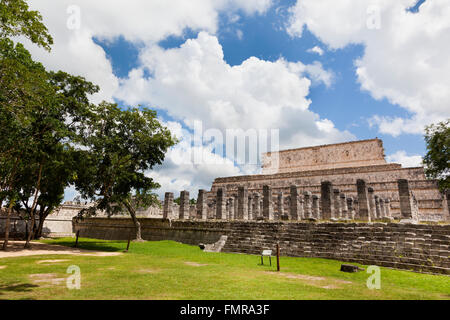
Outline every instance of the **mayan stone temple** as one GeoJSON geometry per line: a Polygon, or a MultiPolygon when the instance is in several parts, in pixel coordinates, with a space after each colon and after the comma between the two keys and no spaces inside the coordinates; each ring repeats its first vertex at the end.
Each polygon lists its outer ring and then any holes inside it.
{"type": "MultiPolygon", "coordinates": [[[[378,139],[367,140],[287,150],[263,155],[262,173],[257,175],[216,178],[212,184],[211,190],[199,190],[197,196],[182,190],[178,195],[168,191],[160,208],[154,208],[141,219],[142,237],[147,240],[172,240],[193,245],[200,245],[204,250],[258,254],[267,249],[273,250],[278,244],[283,255],[298,257],[318,257],[426,272],[450,274],[449,247],[450,236],[449,195],[440,192],[435,181],[426,179],[423,167],[404,168],[399,164],[386,162],[382,142],[378,139]],[[190,200],[196,197],[196,203],[192,205],[190,200]]],[[[130,219],[120,218],[94,218],[81,221],[74,219],[74,232],[80,232],[80,236],[107,239],[129,239],[136,230],[130,219]]]]}
{"type": "MultiPolygon", "coordinates": [[[[427,180],[422,167],[404,168],[399,164],[386,162],[382,141],[377,139],[285,150],[275,153],[263,154],[262,174],[258,175],[216,178],[209,195],[210,202],[209,207],[214,203],[215,195],[225,193],[227,201],[242,201],[247,210],[244,216],[250,219],[281,219],[285,220],[310,219],[356,219],[365,221],[396,218],[412,221],[443,221],[449,219],[448,198],[439,192],[436,181],[427,180]],[[271,216],[263,214],[263,199],[268,197],[270,207],[271,216]],[[265,186],[271,190],[265,193],[265,186]]],[[[237,217],[243,217],[242,212],[237,217]]],[[[213,216],[211,211],[208,216],[213,216]]]]}

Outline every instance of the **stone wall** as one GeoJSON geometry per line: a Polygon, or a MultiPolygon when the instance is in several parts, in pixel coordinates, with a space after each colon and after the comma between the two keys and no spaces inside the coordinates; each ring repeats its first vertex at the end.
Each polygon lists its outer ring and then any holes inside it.
{"type": "MultiPolygon", "coordinates": [[[[45,219],[43,229],[43,236],[48,237],[69,237],[74,235],[72,232],[72,219],[83,209],[93,204],[89,204],[69,201],[63,204],[45,219]]],[[[20,217],[20,215],[13,211],[10,221],[10,234],[11,238],[17,238],[22,239],[26,233],[26,221],[20,217]]],[[[140,209],[136,211],[137,217],[156,218],[162,218],[162,210],[163,209],[156,205],[145,209],[140,209]]],[[[0,211],[0,237],[4,235],[6,222],[6,211],[3,207],[0,211]]],[[[99,212],[98,217],[106,217],[103,213],[99,212]]],[[[36,226],[40,220],[36,219],[36,226]]],[[[124,217],[129,217],[126,213],[124,217]]]]}
{"type": "Polygon", "coordinates": [[[262,166],[263,174],[267,174],[293,172],[330,169],[352,167],[368,166],[386,164],[383,145],[381,139],[372,139],[326,145],[292,149],[268,153],[263,154],[262,166]]]}
{"type": "MultiPolygon", "coordinates": [[[[143,238],[149,240],[172,240],[193,245],[201,243],[210,244],[220,241],[221,236],[228,236],[222,252],[230,252],[254,254],[260,254],[263,249],[275,249],[276,243],[280,244],[281,254],[285,256],[329,258],[347,262],[356,262],[368,265],[376,265],[432,273],[450,274],[449,246],[450,242],[450,225],[439,225],[380,223],[318,223],[296,222],[212,221],[141,219],[143,238]]],[[[74,221],[74,231],[80,230],[80,236],[91,238],[125,240],[134,235],[134,229],[130,219],[117,219],[94,218],[81,221],[74,221]]]]}
{"type": "MultiPolygon", "coordinates": [[[[54,217],[45,219],[43,230],[43,236],[48,237],[64,237],[73,236],[72,229],[72,217],[64,218],[52,218],[54,217]]],[[[10,220],[10,238],[23,239],[26,234],[26,221],[16,216],[12,216],[10,220]]],[[[5,232],[6,217],[0,216],[0,237],[3,237],[5,232]]],[[[39,223],[39,219],[36,220],[36,225],[39,223]]]]}
{"type": "MultiPolygon", "coordinates": [[[[77,215],[80,210],[86,207],[84,204],[70,202],[61,206],[57,209],[45,219],[43,229],[43,236],[50,237],[59,237],[72,236],[72,218],[77,215]]],[[[26,233],[26,221],[21,216],[17,212],[13,212],[10,218],[10,236],[13,238],[23,238],[26,233]]],[[[6,221],[6,211],[4,208],[0,210],[0,236],[4,236],[6,221]]],[[[36,225],[38,224],[39,220],[37,217],[36,221],[36,225]]]]}
{"type": "MultiPolygon", "coordinates": [[[[149,241],[170,240],[192,245],[197,245],[200,243],[213,243],[218,241],[222,235],[226,234],[232,231],[228,226],[229,222],[222,221],[213,221],[203,222],[197,221],[175,220],[144,218],[138,219],[141,224],[142,238],[149,241]]],[[[80,220],[73,218],[73,233],[80,231],[79,237],[83,237],[108,240],[127,240],[135,237],[135,228],[130,218],[87,218],[80,220]]]]}

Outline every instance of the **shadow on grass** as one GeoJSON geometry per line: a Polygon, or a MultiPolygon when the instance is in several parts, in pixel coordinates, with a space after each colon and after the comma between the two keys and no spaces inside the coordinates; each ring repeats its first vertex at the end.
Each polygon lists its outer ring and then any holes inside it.
{"type": "Polygon", "coordinates": [[[9,292],[31,292],[33,288],[35,288],[39,287],[38,285],[26,283],[23,283],[19,284],[13,284],[0,286],[0,295],[3,295],[9,292]]]}
{"type": "MultiPolygon", "coordinates": [[[[87,241],[79,240],[78,244],[77,249],[81,249],[97,251],[114,252],[122,251],[126,249],[126,247],[127,243],[118,241],[116,242],[110,242],[108,243],[100,241],[87,241]],[[116,246],[112,246],[111,244],[116,244],[116,246]]],[[[60,241],[53,243],[60,245],[74,248],[75,246],[75,242],[73,241],[60,241]]]]}

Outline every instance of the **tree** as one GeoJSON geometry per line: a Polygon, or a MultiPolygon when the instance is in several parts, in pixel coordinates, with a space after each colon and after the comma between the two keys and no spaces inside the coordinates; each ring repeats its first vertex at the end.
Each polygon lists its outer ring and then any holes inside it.
{"type": "MultiPolygon", "coordinates": [[[[45,209],[39,206],[45,203],[53,208],[57,200],[61,201],[61,193],[67,185],[70,174],[61,176],[55,180],[48,180],[54,176],[52,170],[69,171],[70,160],[63,154],[71,152],[79,134],[79,127],[91,113],[88,95],[98,91],[98,87],[80,77],[73,76],[63,72],[47,72],[41,64],[33,61],[30,54],[19,42],[16,46],[10,39],[0,39],[0,184],[0,201],[8,200],[8,205],[4,249],[8,246],[9,220],[12,208],[16,206],[18,200],[25,204],[33,227],[34,225],[36,208],[44,215],[45,209]],[[29,199],[32,204],[28,206],[29,199]]],[[[26,245],[33,236],[34,230],[30,230],[26,245]]]]}
{"type": "Polygon", "coordinates": [[[148,206],[157,201],[156,195],[152,191],[160,186],[151,178],[146,176],[146,172],[158,164],[162,164],[167,150],[176,143],[169,130],[161,125],[156,116],[156,112],[146,108],[129,108],[123,111],[115,104],[103,102],[94,109],[95,116],[90,118],[85,127],[83,145],[87,149],[78,161],[79,167],[75,184],[76,188],[84,198],[96,201],[96,205],[79,213],[82,214],[94,214],[98,210],[104,211],[109,215],[126,210],[130,214],[136,229],[136,240],[142,240],[141,227],[136,215],[136,209],[140,206],[148,206]]]}
{"type": "Polygon", "coordinates": [[[423,160],[427,177],[434,179],[438,179],[439,187],[442,192],[450,190],[450,119],[434,124],[430,125],[425,128],[425,137],[427,152],[423,160]]]}
{"type": "Polygon", "coordinates": [[[16,205],[20,188],[17,184],[17,179],[20,175],[20,169],[27,165],[33,166],[29,158],[31,154],[32,144],[31,145],[32,129],[31,110],[41,103],[41,99],[46,96],[48,85],[45,80],[46,74],[42,65],[33,61],[27,50],[20,44],[15,45],[11,40],[0,38],[0,164],[0,201],[8,200],[8,206],[6,222],[5,237],[3,248],[6,249],[8,242],[10,217],[12,208],[16,205]]]}
{"type": "Polygon", "coordinates": [[[18,183],[21,187],[19,194],[19,200],[16,206],[18,211],[24,208],[26,213],[26,220],[34,220],[30,217],[34,214],[38,218],[38,225],[34,224],[30,226],[30,233],[28,233],[30,239],[41,238],[45,219],[61,204],[64,198],[64,189],[73,183],[76,176],[76,169],[75,155],[77,152],[73,147],[60,145],[55,153],[51,155],[43,167],[42,176],[36,204],[35,212],[32,211],[33,196],[35,192],[35,177],[29,169],[22,172],[18,183]]]}
{"type": "MultiPolygon", "coordinates": [[[[27,158],[31,158],[31,162],[26,164],[21,171],[21,178],[18,182],[22,195],[33,201],[29,213],[32,228],[35,226],[35,215],[38,205],[47,205],[40,208],[41,218],[49,214],[48,209],[56,207],[63,198],[64,189],[72,182],[75,171],[75,164],[72,160],[73,154],[76,150],[73,146],[79,139],[80,126],[91,116],[91,105],[88,99],[88,94],[92,94],[98,91],[98,87],[80,77],[74,76],[61,72],[48,72],[46,82],[49,86],[47,96],[42,100],[40,105],[30,110],[31,126],[30,134],[28,141],[29,149],[27,158]],[[24,193],[24,189],[30,192],[28,194],[24,193]],[[34,178],[34,184],[29,180],[34,178]],[[25,175],[29,179],[23,179],[25,175]],[[35,168],[33,173],[33,162],[35,168]],[[60,173],[56,177],[55,173],[60,173]]],[[[35,229],[30,229],[25,247],[27,247],[31,239],[35,237],[35,229]]],[[[44,219],[40,219],[40,225],[42,226],[44,219]]]]}
{"type": "Polygon", "coordinates": [[[46,27],[42,22],[42,17],[38,11],[30,11],[27,2],[24,0],[1,0],[0,5],[0,38],[7,38],[21,35],[26,37],[34,43],[42,47],[49,51],[52,44],[53,44],[53,40],[46,27]]]}
{"type": "MultiPolygon", "coordinates": [[[[41,15],[36,11],[30,11],[27,3],[23,0],[1,0],[0,5],[0,47],[1,51],[0,82],[0,132],[2,139],[1,143],[6,143],[0,150],[0,208],[6,198],[9,202],[7,213],[5,233],[5,240],[2,248],[6,250],[8,242],[11,210],[15,206],[18,195],[14,182],[20,163],[24,160],[23,155],[27,154],[26,145],[22,144],[24,140],[20,133],[23,125],[27,125],[26,113],[21,112],[33,97],[29,94],[33,91],[32,68],[40,69],[40,65],[27,58],[26,50],[20,45],[14,47],[8,37],[24,35],[34,43],[50,51],[53,40],[43,22],[41,15]],[[25,58],[29,64],[22,64],[23,59],[14,59],[14,55],[18,58],[25,58]],[[11,148],[11,142],[18,144],[11,148]],[[16,108],[19,112],[10,112],[16,108]]],[[[35,80],[38,87],[39,82],[37,72],[35,80]]]]}

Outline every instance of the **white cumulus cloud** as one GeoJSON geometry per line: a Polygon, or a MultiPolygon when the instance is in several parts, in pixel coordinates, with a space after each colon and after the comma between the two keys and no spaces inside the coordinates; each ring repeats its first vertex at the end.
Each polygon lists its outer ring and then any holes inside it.
{"type": "Polygon", "coordinates": [[[398,163],[402,165],[404,167],[418,167],[422,166],[422,156],[418,155],[408,155],[404,150],[400,150],[393,154],[387,156],[386,158],[387,162],[398,163]]]}
{"type": "Polygon", "coordinates": [[[314,53],[315,53],[321,56],[325,53],[324,52],[322,48],[318,46],[314,46],[314,47],[307,50],[307,52],[314,53]]]}
{"type": "Polygon", "coordinates": [[[162,186],[157,192],[162,200],[165,192],[173,192],[177,198],[180,191],[185,190],[189,191],[191,197],[197,197],[197,193],[199,189],[210,189],[212,181],[216,178],[222,176],[233,176],[248,173],[243,171],[231,161],[213,152],[213,146],[210,144],[195,146],[191,145],[192,134],[183,128],[179,122],[172,121],[164,122],[161,118],[161,122],[178,138],[180,142],[166,153],[166,157],[163,165],[155,167],[152,171],[148,172],[148,176],[151,177],[162,186]],[[201,153],[201,161],[195,161],[194,153],[201,153]]]}
{"type": "Polygon", "coordinates": [[[170,36],[182,36],[186,29],[203,30],[213,33],[217,32],[219,12],[226,12],[230,14],[237,12],[248,15],[264,13],[272,4],[270,0],[252,0],[248,1],[232,0],[195,0],[191,1],[179,0],[152,0],[148,1],[136,0],[123,1],[119,0],[30,0],[30,7],[42,13],[45,23],[54,38],[54,45],[51,53],[24,41],[33,56],[51,70],[63,70],[67,72],[83,76],[101,87],[101,92],[93,97],[93,101],[112,100],[113,94],[118,88],[118,78],[114,75],[112,67],[102,47],[94,42],[93,37],[112,42],[120,36],[136,44],[146,45],[153,44],[170,36]]]}
{"type": "Polygon", "coordinates": [[[356,1],[336,0],[300,0],[290,9],[291,15],[287,30],[293,36],[301,36],[305,26],[331,49],[339,49],[351,44],[363,44],[365,48],[364,55],[355,62],[356,72],[361,88],[367,91],[376,99],[386,98],[391,103],[407,110],[412,115],[406,118],[377,115],[370,120],[371,124],[379,126],[379,131],[396,136],[403,133],[421,134],[425,125],[450,117],[450,60],[448,56],[450,49],[450,2],[446,0],[427,0],[420,7],[419,11],[415,13],[406,10],[416,4],[417,0],[360,0],[356,1]]]}
{"type": "Polygon", "coordinates": [[[143,51],[141,57],[142,67],[131,71],[128,78],[121,81],[121,87],[116,97],[130,104],[148,104],[166,110],[172,117],[189,125],[195,120],[201,120],[206,128],[216,128],[223,130],[234,128],[246,129],[282,129],[280,133],[282,145],[296,145],[295,141],[291,141],[294,135],[301,134],[304,138],[328,142],[348,138],[350,133],[335,131],[335,135],[331,136],[316,124],[321,121],[319,116],[308,110],[311,101],[307,98],[311,84],[309,77],[315,81],[330,85],[332,74],[324,70],[320,64],[305,65],[300,62],[288,62],[283,59],[272,62],[251,57],[239,65],[231,66],[224,61],[222,48],[216,37],[205,32],[200,32],[197,39],[189,39],[179,48],[165,50],[156,46],[143,51]],[[144,70],[152,75],[146,78],[144,70]]]}

